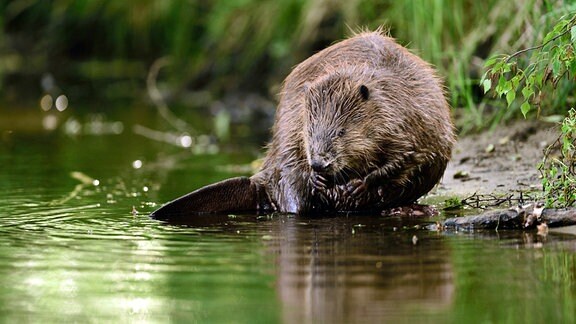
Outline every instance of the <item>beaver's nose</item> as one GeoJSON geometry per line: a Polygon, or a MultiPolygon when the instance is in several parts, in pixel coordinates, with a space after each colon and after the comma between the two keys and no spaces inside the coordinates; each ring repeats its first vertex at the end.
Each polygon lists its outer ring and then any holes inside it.
{"type": "Polygon", "coordinates": [[[312,169],[316,172],[321,173],[326,173],[330,168],[330,163],[327,161],[323,159],[313,159],[310,165],[312,169]]]}

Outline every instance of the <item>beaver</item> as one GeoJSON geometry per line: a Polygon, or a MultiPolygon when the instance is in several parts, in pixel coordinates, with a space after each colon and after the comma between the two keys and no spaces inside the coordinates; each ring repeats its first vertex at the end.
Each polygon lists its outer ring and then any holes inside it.
{"type": "Polygon", "coordinates": [[[283,83],[270,142],[261,169],[250,178],[242,177],[230,179],[199,189],[160,208],[152,215],[162,218],[178,214],[191,214],[239,211],[274,211],[303,214],[329,212],[379,212],[388,208],[412,204],[436,185],[444,173],[456,138],[443,83],[431,65],[398,44],[381,30],[358,33],[317,53],[296,66],[283,83]]]}

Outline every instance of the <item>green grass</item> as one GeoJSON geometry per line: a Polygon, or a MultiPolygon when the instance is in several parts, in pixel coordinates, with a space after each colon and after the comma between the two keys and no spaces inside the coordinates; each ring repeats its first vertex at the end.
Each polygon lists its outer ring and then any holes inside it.
{"type": "MultiPolygon", "coordinates": [[[[0,60],[15,55],[22,58],[9,69],[0,63],[0,79],[25,70],[28,74],[50,72],[65,75],[75,63],[89,61],[116,62],[123,60],[129,62],[140,61],[147,68],[159,57],[170,57],[172,63],[161,75],[175,91],[185,89],[209,89],[217,97],[236,91],[256,91],[274,97],[280,83],[293,66],[310,55],[355,30],[385,26],[398,41],[435,65],[444,77],[452,104],[456,109],[460,128],[467,132],[518,115],[502,108],[500,102],[485,98],[478,88],[478,81],[483,72],[483,61],[493,53],[510,53],[537,43],[558,17],[575,8],[576,4],[560,1],[527,0],[522,2],[492,0],[480,1],[464,0],[396,1],[356,0],[331,2],[320,0],[219,0],[211,1],[143,0],[136,2],[101,0],[76,1],[72,0],[46,1],[14,0],[0,4],[0,22],[5,26],[0,36],[0,60]]],[[[565,100],[574,100],[567,89],[554,105],[562,106],[565,100]]]]}

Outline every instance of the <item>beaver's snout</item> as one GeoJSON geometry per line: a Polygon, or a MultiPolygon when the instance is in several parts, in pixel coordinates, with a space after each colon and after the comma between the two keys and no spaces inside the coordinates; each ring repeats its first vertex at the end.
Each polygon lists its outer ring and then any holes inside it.
{"type": "Polygon", "coordinates": [[[332,168],[332,163],[326,159],[321,157],[311,158],[310,166],[312,170],[318,173],[323,174],[330,173],[330,172],[332,168]]]}

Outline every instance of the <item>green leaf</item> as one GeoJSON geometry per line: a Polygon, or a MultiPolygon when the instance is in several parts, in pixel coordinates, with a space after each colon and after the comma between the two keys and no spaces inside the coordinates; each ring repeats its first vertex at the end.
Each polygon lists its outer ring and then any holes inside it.
{"type": "Polygon", "coordinates": [[[529,112],[531,108],[530,104],[526,101],[520,107],[522,113],[524,117],[525,119],[528,112],[529,112]]]}
{"type": "Polygon", "coordinates": [[[504,81],[502,88],[505,94],[506,94],[510,91],[513,90],[513,85],[511,81],[505,80],[507,79],[503,77],[504,81]]]}
{"type": "Polygon", "coordinates": [[[518,88],[520,81],[521,77],[522,76],[518,74],[514,76],[510,81],[513,89],[516,90],[518,88]]]}
{"type": "Polygon", "coordinates": [[[552,30],[552,32],[547,33],[544,38],[543,40],[543,44],[547,43],[551,39],[555,36],[555,34],[552,30]]]}
{"type": "Polygon", "coordinates": [[[566,122],[566,118],[565,120],[561,127],[561,132],[563,133],[567,133],[569,131],[570,127],[566,122]]]}
{"type": "Polygon", "coordinates": [[[546,73],[544,70],[542,73],[534,73],[530,76],[534,76],[533,79],[532,84],[536,84],[537,86],[541,88],[543,84],[543,78],[546,73]]]}
{"type": "Polygon", "coordinates": [[[557,77],[561,75],[562,73],[562,61],[556,59],[552,61],[552,70],[554,77],[557,77]]]}
{"type": "Polygon", "coordinates": [[[492,83],[490,78],[488,78],[484,80],[482,84],[484,91],[484,93],[487,93],[491,88],[492,83]]]}
{"type": "Polygon", "coordinates": [[[482,85],[484,81],[484,80],[488,78],[489,71],[486,71],[482,76],[479,82],[479,85],[482,85]]]}
{"type": "Polygon", "coordinates": [[[533,94],[534,94],[534,90],[530,87],[529,86],[525,86],[522,90],[522,94],[525,100],[528,101],[533,94]]]}
{"type": "Polygon", "coordinates": [[[516,95],[515,91],[509,91],[506,95],[506,100],[509,107],[514,100],[516,96],[516,95]]]}
{"type": "Polygon", "coordinates": [[[494,65],[495,62],[501,58],[498,56],[494,56],[490,58],[485,61],[484,66],[485,67],[489,67],[493,65],[494,65]]]}
{"type": "Polygon", "coordinates": [[[499,73],[497,74],[502,73],[502,68],[504,64],[504,61],[502,60],[496,60],[492,66],[491,69],[494,74],[499,73]]]}
{"type": "Polygon", "coordinates": [[[555,36],[563,32],[562,29],[563,29],[567,26],[569,21],[567,20],[560,20],[555,26],[552,31],[553,34],[556,34],[553,36],[555,36]]]}
{"type": "Polygon", "coordinates": [[[498,80],[498,82],[494,90],[495,90],[497,96],[502,96],[504,93],[504,87],[506,80],[503,76],[500,76],[498,80]]]}
{"type": "Polygon", "coordinates": [[[576,26],[572,26],[570,30],[571,36],[571,41],[576,47],[576,26]]]}

